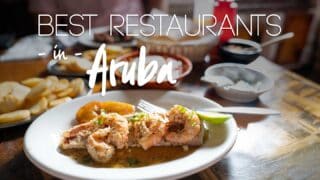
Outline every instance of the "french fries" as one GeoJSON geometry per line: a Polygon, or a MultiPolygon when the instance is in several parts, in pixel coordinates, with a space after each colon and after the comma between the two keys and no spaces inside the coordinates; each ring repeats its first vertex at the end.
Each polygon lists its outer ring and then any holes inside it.
{"type": "Polygon", "coordinates": [[[49,102],[50,101],[57,99],[59,97],[55,94],[48,94],[50,95],[46,96],[46,98],[49,102]]]}
{"type": "Polygon", "coordinates": [[[74,97],[73,98],[77,96],[82,94],[85,88],[85,85],[82,79],[78,78],[77,78],[73,80],[72,80],[70,84],[70,86],[73,90],[71,94],[70,93],[70,97],[74,97]]]}
{"type": "Polygon", "coordinates": [[[57,94],[57,97],[61,98],[64,97],[69,96],[72,92],[73,94],[73,89],[74,88],[70,87],[61,92],[57,94]]]}
{"type": "Polygon", "coordinates": [[[67,79],[60,79],[59,81],[54,88],[53,92],[58,93],[63,91],[67,89],[68,88],[70,83],[69,82],[67,79]]]}
{"type": "Polygon", "coordinates": [[[47,80],[44,80],[34,87],[33,87],[26,97],[26,100],[30,102],[33,102],[39,99],[44,96],[49,94],[49,89],[52,84],[51,81],[47,80]]]}
{"type": "Polygon", "coordinates": [[[65,97],[63,98],[57,99],[50,102],[49,103],[49,108],[55,107],[56,106],[65,102],[67,102],[73,99],[69,97],[65,97]]]}
{"type": "Polygon", "coordinates": [[[55,76],[49,76],[45,78],[29,78],[22,81],[20,83],[11,81],[9,82],[4,82],[0,83],[0,123],[5,123],[30,119],[34,115],[39,115],[49,109],[63,103],[68,101],[75,97],[79,96],[83,93],[85,89],[85,85],[82,79],[78,78],[71,81],[64,79],[60,79],[55,76]]]}
{"type": "Polygon", "coordinates": [[[27,120],[30,119],[31,115],[30,117],[30,111],[28,110],[16,110],[18,111],[8,112],[10,113],[5,113],[0,115],[0,123],[16,122],[17,121],[27,120]]]}
{"type": "Polygon", "coordinates": [[[24,80],[20,83],[31,88],[36,86],[37,85],[42,81],[45,81],[41,78],[33,77],[35,78],[29,78],[25,80],[24,80]]]}
{"type": "Polygon", "coordinates": [[[42,98],[35,104],[29,109],[32,115],[38,115],[47,110],[48,108],[48,100],[44,97],[42,98]]]}
{"type": "Polygon", "coordinates": [[[4,82],[0,83],[0,114],[10,112],[19,109],[22,105],[24,101],[25,98],[30,91],[30,88],[20,84],[16,82],[10,81],[6,81],[8,82],[4,82]]]}

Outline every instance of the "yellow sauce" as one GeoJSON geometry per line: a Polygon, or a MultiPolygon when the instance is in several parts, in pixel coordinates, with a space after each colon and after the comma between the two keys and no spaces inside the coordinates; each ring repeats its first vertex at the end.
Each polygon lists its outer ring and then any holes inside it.
{"type": "Polygon", "coordinates": [[[98,163],[93,160],[88,153],[86,149],[80,150],[62,150],[61,153],[69,156],[76,161],[81,164],[93,167],[119,168],[140,167],[152,165],[161,163],[177,159],[188,155],[194,152],[198,147],[189,147],[188,150],[184,150],[181,146],[174,147],[153,147],[147,150],[143,150],[142,148],[130,148],[121,150],[117,150],[113,157],[109,162],[104,164],[98,163]]]}

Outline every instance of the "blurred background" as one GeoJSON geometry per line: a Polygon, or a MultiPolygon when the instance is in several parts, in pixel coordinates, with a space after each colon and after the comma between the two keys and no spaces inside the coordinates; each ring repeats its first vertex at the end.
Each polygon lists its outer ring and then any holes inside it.
{"type": "MultiPolygon", "coordinates": [[[[92,1],[78,0],[70,0],[66,1],[60,0],[0,0],[0,18],[1,22],[0,31],[0,53],[11,47],[16,41],[25,36],[31,34],[37,34],[37,14],[42,13],[54,14],[57,13],[95,13],[108,15],[108,13],[147,13],[153,8],[157,8],[172,14],[182,15],[186,14],[191,18],[197,14],[206,13],[213,13],[213,7],[215,2],[211,0],[119,0],[115,1],[107,0],[96,0],[92,1]],[[77,6],[73,6],[76,2],[77,6]]],[[[320,10],[320,0],[236,0],[237,6],[233,7],[242,17],[248,21],[251,13],[275,13],[280,15],[282,19],[281,24],[283,32],[295,32],[295,37],[275,45],[269,46],[263,50],[263,56],[276,63],[282,66],[293,70],[306,77],[320,83],[320,38],[319,34],[320,10]]],[[[245,29],[241,28],[239,38],[250,39],[260,43],[271,38],[265,34],[250,36],[246,33],[245,29]]],[[[101,26],[101,22],[96,22],[95,26],[101,26]]],[[[265,24],[260,23],[260,28],[264,28],[265,24]]]]}

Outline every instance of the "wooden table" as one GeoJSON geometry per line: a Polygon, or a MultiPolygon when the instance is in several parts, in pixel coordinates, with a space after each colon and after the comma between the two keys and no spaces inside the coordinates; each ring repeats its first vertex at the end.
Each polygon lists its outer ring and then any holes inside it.
{"type": "MultiPolygon", "coordinates": [[[[221,161],[210,168],[185,179],[268,179],[272,178],[281,179],[320,179],[320,173],[319,169],[320,165],[320,86],[313,83],[297,75],[287,71],[269,62],[265,59],[261,57],[250,65],[253,68],[257,69],[266,73],[275,80],[275,87],[269,92],[261,96],[259,100],[244,105],[250,106],[269,107],[281,110],[282,116],[235,116],[240,129],[237,141],[234,147],[228,155],[221,161]]],[[[23,152],[23,137],[28,125],[0,130],[0,179],[55,179],[34,166],[26,157],[23,152]]],[[[43,59],[41,60],[0,63],[0,81],[11,80],[21,80],[28,77],[41,75],[45,74],[47,60],[43,59]]],[[[192,72],[177,89],[197,95],[207,97],[225,106],[234,105],[240,105],[223,99],[217,96],[212,88],[199,80],[204,70],[209,64],[196,64],[192,72]]]]}

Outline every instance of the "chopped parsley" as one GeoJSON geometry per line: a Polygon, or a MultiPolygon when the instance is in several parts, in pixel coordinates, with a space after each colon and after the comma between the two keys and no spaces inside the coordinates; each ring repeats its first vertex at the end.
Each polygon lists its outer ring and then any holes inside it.
{"type": "Polygon", "coordinates": [[[138,112],[140,113],[136,113],[130,118],[128,119],[131,121],[138,121],[146,117],[148,114],[143,112],[138,112]]]}
{"type": "Polygon", "coordinates": [[[196,113],[194,112],[196,111],[191,110],[191,111],[188,118],[191,119],[193,118],[196,113]]]}
{"type": "Polygon", "coordinates": [[[102,125],[103,123],[103,119],[100,117],[99,117],[96,122],[98,125],[102,125]]]}
{"type": "Polygon", "coordinates": [[[177,105],[177,107],[180,113],[184,113],[187,112],[187,108],[181,105],[177,105]]]}
{"type": "Polygon", "coordinates": [[[128,160],[127,161],[129,165],[130,166],[132,166],[130,167],[138,165],[140,163],[138,159],[130,157],[126,159],[128,160]]]}
{"type": "Polygon", "coordinates": [[[84,164],[88,164],[92,163],[92,158],[88,155],[89,156],[84,156],[81,160],[82,163],[84,164]]]}
{"type": "Polygon", "coordinates": [[[196,114],[197,113],[193,110],[192,109],[189,115],[188,119],[191,120],[191,126],[193,127],[197,125],[197,123],[193,118],[196,114]]]}
{"type": "Polygon", "coordinates": [[[197,124],[194,120],[191,124],[192,127],[195,127],[197,124]]]}

